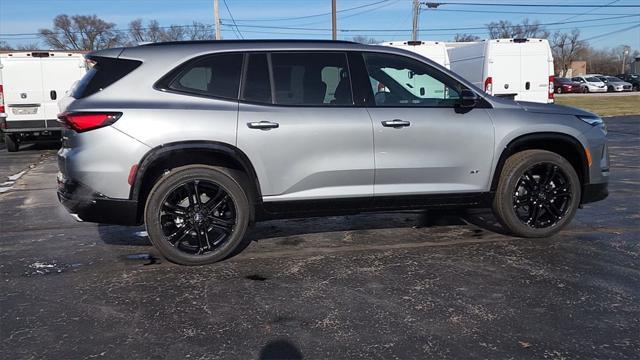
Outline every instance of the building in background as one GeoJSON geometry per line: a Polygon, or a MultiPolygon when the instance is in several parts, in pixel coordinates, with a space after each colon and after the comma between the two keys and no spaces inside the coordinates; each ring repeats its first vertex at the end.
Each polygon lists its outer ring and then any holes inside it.
{"type": "Polygon", "coordinates": [[[566,75],[564,76],[569,77],[585,75],[587,72],[587,66],[586,61],[572,61],[566,75]]]}

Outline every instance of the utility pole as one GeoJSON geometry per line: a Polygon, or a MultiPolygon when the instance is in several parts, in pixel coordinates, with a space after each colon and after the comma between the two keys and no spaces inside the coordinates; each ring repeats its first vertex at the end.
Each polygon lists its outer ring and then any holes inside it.
{"type": "Polygon", "coordinates": [[[418,0],[413,0],[413,12],[412,33],[412,40],[416,42],[418,35],[419,18],[420,8],[420,1],[418,0]]]}
{"type": "Polygon", "coordinates": [[[630,47],[625,45],[623,48],[622,65],[621,74],[625,74],[626,60],[626,58],[629,53],[629,48],[630,47]]]}
{"type": "Polygon", "coordinates": [[[337,27],[336,8],[336,0],[332,0],[332,40],[337,40],[337,27]]]}
{"type": "Polygon", "coordinates": [[[214,14],[215,34],[215,39],[217,40],[221,40],[220,27],[219,6],[219,0],[214,0],[214,14]]]}

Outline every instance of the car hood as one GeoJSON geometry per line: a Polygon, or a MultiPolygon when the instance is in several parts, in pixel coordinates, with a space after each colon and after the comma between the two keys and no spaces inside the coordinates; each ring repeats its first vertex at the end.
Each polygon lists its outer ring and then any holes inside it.
{"type": "Polygon", "coordinates": [[[586,116],[598,116],[594,114],[575,107],[560,105],[521,101],[516,101],[525,111],[534,113],[551,114],[567,115],[586,116]]]}

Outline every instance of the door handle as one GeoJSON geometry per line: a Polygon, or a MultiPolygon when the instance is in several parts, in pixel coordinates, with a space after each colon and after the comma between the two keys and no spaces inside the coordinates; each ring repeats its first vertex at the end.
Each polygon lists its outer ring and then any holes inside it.
{"type": "Polygon", "coordinates": [[[382,125],[385,127],[392,127],[397,128],[402,127],[406,127],[410,126],[410,122],[408,121],[401,120],[397,119],[392,120],[382,121],[382,125]]]}
{"type": "Polygon", "coordinates": [[[265,121],[262,121],[258,122],[251,122],[247,123],[247,127],[254,129],[267,129],[278,128],[279,124],[275,122],[265,121]]]}
{"type": "Polygon", "coordinates": [[[57,94],[55,90],[51,90],[50,92],[50,96],[51,100],[56,100],[57,98],[57,94]]]}

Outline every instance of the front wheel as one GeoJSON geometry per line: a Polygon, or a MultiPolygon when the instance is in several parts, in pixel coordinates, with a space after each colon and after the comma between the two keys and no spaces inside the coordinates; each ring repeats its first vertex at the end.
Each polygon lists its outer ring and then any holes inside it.
{"type": "Polygon", "coordinates": [[[527,150],[515,154],[508,158],[502,171],[493,204],[493,210],[501,224],[514,235],[522,237],[545,237],[553,235],[563,228],[574,216],[581,200],[581,185],[577,174],[572,165],[563,157],[555,153],[543,150],[527,150]]]}
{"type": "Polygon", "coordinates": [[[562,92],[562,90],[559,86],[556,90],[557,95],[558,94],[561,94],[562,92]]]}
{"type": "Polygon", "coordinates": [[[250,221],[250,210],[248,198],[242,186],[242,173],[231,169],[201,165],[191,165],[174,169],[158,181],[151,191],[146,202],[144,218],[150,240],[163,256],[173,262],[184,265],[201,265],[220,261],[240,251],[248,245],[248,240],[243,237],[250,221]]]}

